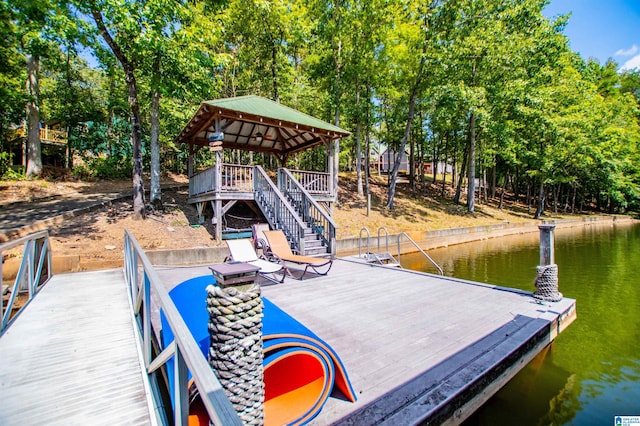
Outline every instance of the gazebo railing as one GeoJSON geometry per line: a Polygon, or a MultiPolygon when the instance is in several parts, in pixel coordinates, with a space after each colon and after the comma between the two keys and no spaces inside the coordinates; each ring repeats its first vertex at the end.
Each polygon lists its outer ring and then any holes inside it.
{"type": "MultiPolygon", "coordinates": [[[[241,421],[226,395],[222,386],[200,349],[148,258],[133,235],[125,229],[124,272],[138,329],[138,335],[141,341],[143,357],[147,375],[151,383],[155,383],[157,371],[173,357],[175,370],[166,372],[174,375],[173,416],[175,425],[188,425],[189,404],[188,372],[190,372],[211,421],[214,425],[242,425],[241,421]],[[154,300],[158,301],[159,307],[163,312],[174,336],[174,341],[153,359],[152,345],[153,333],[151,324],[152,306],[152,294],[154,300]]],[[[161,395],[154,395],[158,406],[161,399],[161,395]]],[[[151,386],[153,392],[158,391],[157,386],[151,386]]]]}
{"type": "Polygon", "coordinates": [[[330,174],[325,172],[320,172],[297,170],[289,170],[290,174],[299,182],[302,187],[312,195],[333,196],[330,186],[330,174]]]}
{"type": "Polygon", "coordinates": [[[253,181],[254,167],[251,166],[228,164],[223,164],[221,168],[221,188],[223,191],[242,192],[253,192],[253,181]]]}
{"type": "MultiPolygon", "coordinates": [[[[0,260],[4,260],[4,254],[8,251],[23,244],[23,257],[14,282],[8,290],[10,293],[6,308],[4,306],[4,300],[0,303],[0,316],[1,322],[0,333],[1,335],[11,322],[21,311],[35,296],[42,287],[52,277],[52,259],[50,247],[49,234],[47,230],[44,230],[22,237],[10,242],[0,245],[0,260]],[[25,303],[12,317],[13,306],[19,293],[28,293],[28,299],[25,303]]],[[[0,285],[2,282],[2,264],[0,262],[0,285]]],[[[3,286],[3,298],[4,299],[5,287],[3,286]]]]}
{"type": "Polygon", "coordinates": [[[189,196],[194,196],[218,190],[224,192],[253,192],[253,166],[229,164],[222,164],[220,168],[220,187],[218,188],[216,184],[218,180],[215,165],[198,172],[191,176],[189,180],[189,196]]]}
{"type": "MultiPolygon", "coordinates": [[[[189,179],[189,196],[193,197],[202,194],[216,191],[227,192],[252,192],[254,182],[253,178],[254,170],[254,166],[230,164],[222,164],[220,167],[220,174],[218,179],[215,165],[193,174],[189,179]],[[220,186],[216,185],[219,178],[220,186]]],[[[334,195],[330,187],[330,174],[325,172],[320,172],[297,170],[289,170],[290,174],[294,177],[307,192],[313,196],[326,197],[330,197],[334,195]]]]}
{"type": "Polygon", "coordinates": [[[189,177],[189,196],[194,196],[205,193],[215,190],[216,174],[215,165],[204,170],[198,172],[189,177]]]}

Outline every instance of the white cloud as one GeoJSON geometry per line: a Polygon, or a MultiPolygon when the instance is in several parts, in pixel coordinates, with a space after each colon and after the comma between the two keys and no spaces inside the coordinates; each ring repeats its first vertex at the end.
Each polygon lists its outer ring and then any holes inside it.
{"type": "Polygon", "coordinates": [[[631,56],[635,54],[639,50],[638,46],[634,44],[631,48],[624,50],[626,49],[621,49],[616,52],[615,55],[618,56],[631,56]]]}
{"type": "Polygon", "coordinates": [[[624,63],[620,68],[620,71],[626,71],[639,70],[640,72],[640,54],[638,54],[624,63]]]}

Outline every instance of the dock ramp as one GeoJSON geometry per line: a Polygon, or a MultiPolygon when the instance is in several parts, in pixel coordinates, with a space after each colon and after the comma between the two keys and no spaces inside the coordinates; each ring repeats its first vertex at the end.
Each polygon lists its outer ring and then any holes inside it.
{"type": "Polygon", "coordinates": [[[54,275],[0,338],[0,425],[82,424],[103,425],[127,424],[132,425],[145,425],[156,424],[150,413],[150,404],[142,370],[141,357],[135,333],[129,300],[122,270],[101,271],[54,275]]]}

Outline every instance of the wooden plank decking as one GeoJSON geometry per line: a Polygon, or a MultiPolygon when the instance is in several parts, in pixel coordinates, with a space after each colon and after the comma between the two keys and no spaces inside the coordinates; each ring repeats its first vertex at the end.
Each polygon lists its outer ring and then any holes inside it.
{"type": "Polygon", "coordinates": [[[114,425],[118,424],[137,425],[153,424],[148,401],[148,395],[143,380],[141,361],[134,331],[132,316],[122,270],[109,270],[55,275],[5,333],[0,339],[0,424],[5,425],[114,425]]]}
{"type": "MultiPolygon", "coordinates": [[[[330,344],[340,356],[348,372],[359,399],[355,404],[332,397],[312,424],[413,424],[427,420],[431,425],[447,421],[457,423],[468,416],[501,387],[530,360],[554,339],[557,334],[575,319],[575,301],[568,298],[556,303],[537,303],[529,293],[394,268],[369,265],[338,259],[329,274],[299,281],[289,278],[282,284],[263,286],[263,294],[330,344]]],[[[178,268],[162,268],[158,272],[168,289],[185,280],[210,273],[207,267],[178,268]]]]}

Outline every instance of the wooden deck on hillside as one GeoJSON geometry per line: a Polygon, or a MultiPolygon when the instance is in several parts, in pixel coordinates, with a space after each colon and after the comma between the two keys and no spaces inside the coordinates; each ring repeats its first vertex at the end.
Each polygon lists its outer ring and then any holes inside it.
{"type": "MultiPolygon", "coordinates": [[[[264,281],[263,295],[304,324],[333,347],[342,359],[358,396],[356,404],[332,397],[312,424],[390,424],[412,424],[427,420],[436,424],[448,420],[458,423],[469,415],[510,379],[575,319],[575,300],[565,299],[556,303],[539,303],[525,292],[393,268],[373,266],[338,258],[328,276],[313,276],[302,281],[289,278],[282,284],[274,285],[264,281]]],[[[159,268],[158,272],[168,289],[190,278],[211,273],[206,266],[182,268],[159,268]]]]}
{"type": "Polygon", "coordinates": [[[0,425],[41,425],[48,424],[83,425],[146,425],[155,423],[151,417],[147,390],[144,385],[141,363],[123,272],[118,270],[54,275],[0,339],[0,425]]]}

